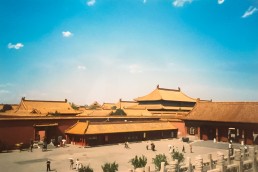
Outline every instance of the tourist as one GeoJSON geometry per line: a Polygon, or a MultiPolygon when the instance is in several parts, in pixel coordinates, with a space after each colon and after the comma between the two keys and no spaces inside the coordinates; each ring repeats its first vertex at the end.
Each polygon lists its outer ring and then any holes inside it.
{"type": "Polygon", "coordinates": [[[32,153],[33,149],[34,141],[31,139],[30,144],[30,150],[32,153]]]}
{"type": "Polygon", "coordinates": [[[51,171],[50,166],[51,163],[49,159],[48,159],[46,163],[47,165],[47,172],[50,171],[51,171]]]}
{"type": "Polygon", "coordinates": [[[76,161],[76,165],[75,163],[76,167],[77,172],[79,170],[79,166],[80,162],[78,158],[76,161]]]}
{"type": "Polygon", "coordinates": [[[172,151],[172,145],[168,145],[169,149],[169,152],[171,155],[172,151]]]}
{"type": "Polygon", "coordinates": [[[125,148],[129,148],[128,143],[129,142],[125,142],[125,148]]]}
{"type": "Polygon", "coordinates": [[[70,169],[73,169],[73,166],[74,162],[72,158],[70,158],[70,169]]]}
{"type": "Polygon", "coordinates": [[[154,151],[155,151],[155,144],[153,143],[151,143],[151,150],[154,151]]]}
{"type": "Polygon", "coordinates": [[[248,149],[246,145],[244,145],[244,152],[247,153],[248,151],[248,149]]]}
{"type": "Polygon", "coordinates": [[[182,152],[185,153],[185,148],[183,144],[182,152]]]}

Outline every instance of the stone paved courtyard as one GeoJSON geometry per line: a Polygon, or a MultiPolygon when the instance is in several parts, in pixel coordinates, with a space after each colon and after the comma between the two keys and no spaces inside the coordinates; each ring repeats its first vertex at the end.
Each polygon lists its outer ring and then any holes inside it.
{"type": "MultiPolygon", "coordinates": [[[[190,153],[189,144],[181,141],[181,139],[170,139],[168,140],[164,140],[152,141],[156,147],[156,151],[146,150],[146,142],[129,143],[129,149],[124,148],[124,144],[111,145],[95,147],[86,148],[75,145],[67,145],[66,147],[56,148],[51,148],[43,153],[41,149],[34,149],[32,153],[26,150],[21,152],[16,150],[8,153],[0,153],[0,157],[1,171],[6,172],[28,172],[26,171],[35,172],[41,172],[46,171],[46,163],[47,159],[51,159],[51,170],[60,172],[64,172],[75,171],[69,169],[69,158],[73,158],[74,160],[78,158],[83,165],[89,164],[95,172],[102,172],[101,165],[107,162],[112,162],[116,161],[119,165],[119,172],[126,172],[133,168],[130,163],[127,162],[136,155],[144,155],[147,157],[148,161],[147,165],[151,166],[151,171],[154,171],[154,166],[152,163],[152,159],[158,154],[165,154],[171,160],[168,149],[168,145],[171,145],[178,149],[181,153],[183,144],[186,150],[185,157],[191,157],[194,163],[194,158],[198,155],[203,155],[204,161],[207,157],[208,152],[209,154],[210,152],[215,160],[218,151],[224,152],[226,156],[226,150],[228,147],[228,143],[214,143],[210,141],[196,141],[192,142],[193,153],[190,153]]],[[[236,149],[239,145],[233,145],[236,149]]]]}

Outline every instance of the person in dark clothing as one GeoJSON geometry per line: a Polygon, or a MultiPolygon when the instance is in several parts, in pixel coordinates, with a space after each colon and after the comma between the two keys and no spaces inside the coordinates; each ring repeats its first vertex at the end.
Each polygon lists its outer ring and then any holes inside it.
{"type": "Polygon", "coordinates": [[[30,150],[32,153],[33,149],[33,146],[34,142],[31,138],[30,145],[30,150]]]}
{"type": "Polygon", "coordinates": [[[153,143],[151,143],[151,150],[154,151],[155,151],[155,144],[153,143]]]}
{"type": "Polygon", "coordinates": [[[185,153],[185,148],[183,144],[182,152],[185,153]]]}
{"type": "Polygon", "coordinates": [[[48,159],[46,163],[47,165],[47,172],[52,170],[50,170],[50,165],[51,163],[49,159],[48,159]]]}

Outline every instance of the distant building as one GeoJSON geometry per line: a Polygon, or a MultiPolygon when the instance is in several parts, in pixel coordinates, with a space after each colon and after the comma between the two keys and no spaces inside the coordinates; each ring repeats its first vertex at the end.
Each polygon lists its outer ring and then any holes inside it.
{"type": "Polygon", "coordinates": [[[183,115],[185,115],[191,111],[195,104],[197,100],[197,99],[192,98],[183,93],[180,88],[176,89],[159,88],[159,84],[156,89],[147,95],[145,96],[139,97],[134,100],[138,102],[138,105],[135,106],[135,108],[144,108],[151,112],[153,116],[167,116],[176,118],[180,118],[183,115]]]}
{"type": "Polygon", "coordinates": [[[59,140],[67,135],[68,139],[74,142],[78,142],[78,137],[84,139],[83,144],[88,144],[92,145],[105,143],[113,143],[121,141],[138,141],[148,139],[180,137],[186,135],[185,125],[181,118],[188,114],[195,104],[197,100],[187,96],[178,89],[167,89],[158,87],[149,94],[145,96],[137,98],[133,101],[125,101],[121,99],[116,103],[105,103],[101,106],[97,101],[88,106],[76,106],[77,111],[73,107],[67,100],[59,101],[28,100],[23,97],[19,105],[5,112],[0,112],[0,143],[3,143],[11,148],[17,143],[23,142],[27,145],[31,139],[39,141],[46,137],[48,142],[52,140],[59,140]],[[72,129],[81,127],[80,132],[84,130],[85,121],[89,121],[86,125],[91,128],[97,127],[98,133],[95,133],[93,141],[89,141],[92,135],[91,130],[86,130],[82,137],[72,129]],[[96,137],[101,140],[104,136],[104,140],[108,138],[109,142],[94,141],[96,137]],[[113,131],[109,130],[113,127],[113,131]]]}
{"type": "Polygon", "coordinates": [[[139,141],[156,139],[169,138],[177,138],[177,128],[173,126],[173,124],[169,122],[161,122],[157,121],[147,122],[149,121],[143,122],[131,122],[127,121],[119,122],[107,122],[97,123],[86,121],[88,122],[78,122],[66,130],[65,132],[67,136],[67,140],[69,143],[82,145],[85,146],[89,146],[109,144],[120,143],[135,141],[139,141]]]}
{"type": "Polygon", "coordinates": [[[44,116],[59,115],[74,116],[78,114],[80,112],[75,110],[71,107],[71,105],[66,101],[68,100],[60,101],[52,101],[34,100],[26,100],[25,97],[23,97],[16,111],[15,110],[15,114],[22,115],[32,116],[35,115],[44,116]]]}
{"type": "Polygon", "coordinates": [[[197,102],[197,103],[193,110],[184,119],[187,130],[188,135],[194,135],[203,140],[213,140],[214,138],[218,141],[227,142],[231,140],[234,142],[241,143],[242,141],[246,144],[258,144],[258,102],[197,102]]]}

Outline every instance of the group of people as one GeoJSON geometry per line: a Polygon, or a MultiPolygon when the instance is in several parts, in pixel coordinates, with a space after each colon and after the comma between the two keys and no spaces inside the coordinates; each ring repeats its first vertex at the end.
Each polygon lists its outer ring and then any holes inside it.
{"type": "MultiPolygon", "coordinates": [[[[76,159],[75,164],[75,168],[77,172],[81,167],[82,165],[79,160],[79,159],[76,159]]],[[[70,170],[73,170],[74,168],[74,162],[73,158],[70,158],[70,170]]]]}
{"type": "MultiPolygon", "coordinates": [[[[74,166],[74,162],[73,158],[69,158],[70,162],[70,170],[76,169],[74,170],[78,171],[79,171],[79,170],[82,166],[82,165],[79,160],[80,159],[76,159],[75,164],[75,169],[74,166]]],[[[51,170],[50,166],[51,162],[49,158],[46,162],[47,168],[47,172],[50,171],[51,171],[51,170]]]]}
{"type": "Polygon", "coordinates": [[[152,142],[149,144],[149,142],[147,142],[146,149],[149,150],[149,147],[150,145],[150,149],[153,151],[157,150],[155,148],[155,144],[152,142]]]}
{"type": "MultiPolygon", "coordinates": [[[[171,145],[168,145],[169,149],[169,152],[170,154],[175,152],[176,150],[178,153],[178,149],[177,146],[175,151],[175,147],[171,145]]],[[[193,145],[189,144],[190,153],[194,153],[192,151],[192,146],[193,145]]],[[[185,147],[183,144],[182,151],[184,153],[186,153],[185,147]]]]}

